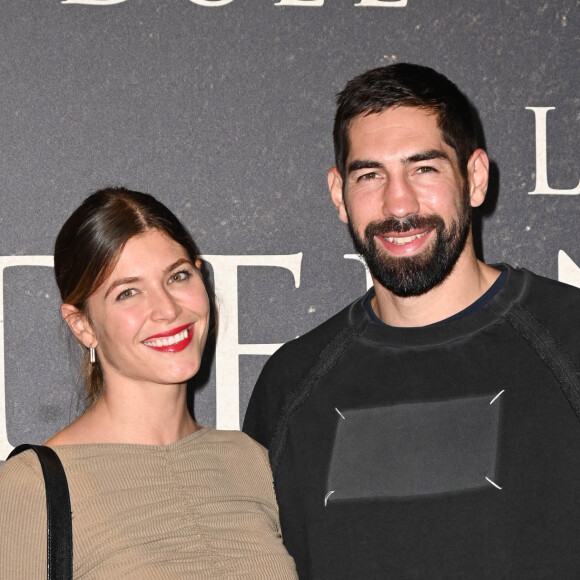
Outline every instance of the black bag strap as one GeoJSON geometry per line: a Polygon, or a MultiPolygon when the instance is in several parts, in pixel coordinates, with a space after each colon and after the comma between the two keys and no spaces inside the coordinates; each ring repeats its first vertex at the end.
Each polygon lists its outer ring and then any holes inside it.
{"type": "Polygon", "coordinates": [[[73,565],[72,520],[69,490],[65,472],[58,456],[50,447],[25,444],[17,446],[10,454],[9,458],[29,449],[33,450],[37,455],[41,465],[45,481],[47,510],[47,580],[73,580],[73,565]]]}

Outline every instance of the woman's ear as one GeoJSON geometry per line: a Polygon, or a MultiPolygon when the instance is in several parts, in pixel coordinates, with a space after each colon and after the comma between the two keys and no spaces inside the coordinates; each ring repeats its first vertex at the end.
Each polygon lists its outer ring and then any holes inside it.
{"type": "Polygon", "coordinates": [[[70,304],[63,303],[61,306],[61,314],[76,339],[83,344],[87,348],[91,347],[96,348],[97,344],[98,344],[92,326],[86,316],[74,306],[70,304]]]}

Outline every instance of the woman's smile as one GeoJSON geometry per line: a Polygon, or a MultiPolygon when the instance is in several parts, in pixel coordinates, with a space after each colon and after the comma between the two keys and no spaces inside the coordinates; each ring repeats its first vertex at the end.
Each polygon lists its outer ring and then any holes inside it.
{"type": "Polygon", "coordinates": [[[190,344],[194,334],[194,324],[186,324],[172,330],[157,334],[148,338],[143,341],[143,344],[157,351],[164,352],[179,352],[184,349],[190,344]]]}

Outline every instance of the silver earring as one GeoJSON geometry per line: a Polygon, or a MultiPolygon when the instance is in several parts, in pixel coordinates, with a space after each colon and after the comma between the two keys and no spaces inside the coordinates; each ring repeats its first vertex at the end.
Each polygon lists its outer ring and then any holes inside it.
{"type": "Polygon", "coordinates": [[[89,359],[91,364],[95,364],[96,362],[96,351],[94,347],[90,346],[89,349],[89,359]]]}

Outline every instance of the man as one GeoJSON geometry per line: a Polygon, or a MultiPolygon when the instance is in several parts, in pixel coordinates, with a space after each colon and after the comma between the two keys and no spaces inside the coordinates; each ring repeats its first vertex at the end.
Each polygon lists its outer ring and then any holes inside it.
{"type": "Polygon", "coordinates": [[[580,339],[580,290],[503,264],[488,266],[475,257],[471,227],[471,209],[485,201],[489,163],[485,151],[478,147],[476,129],[468,101],[448,79],[428,68],[404,63],[371,70],[349,82],[339,97],[334,129],[336,167],[329,169],[328,182],[333,202],[372,274],[373,287],[367,294],[308,334],[283,346],[265,365],[250,402],[243,429],[269,448],[285,543],[296,561],[300,578],[356,579],[411,578],[576,578],[580,572],[580,339]]]}

